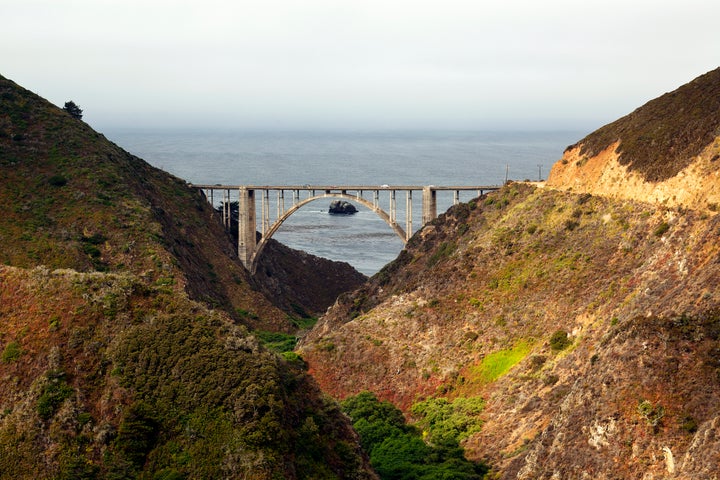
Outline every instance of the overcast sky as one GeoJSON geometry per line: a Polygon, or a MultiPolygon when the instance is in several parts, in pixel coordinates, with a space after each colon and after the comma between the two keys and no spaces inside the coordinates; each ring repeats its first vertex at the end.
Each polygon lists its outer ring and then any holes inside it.
{"type": "Polygon", "coordinates": [[[0,0],[0,73],[60,106],[72,98],[85,112],[85,120],[97,129],[127,126],[261,128],[333,128],[594,129],[720,65],[720,2],[713,0],[542,0],[255,0],[0,0]]]}

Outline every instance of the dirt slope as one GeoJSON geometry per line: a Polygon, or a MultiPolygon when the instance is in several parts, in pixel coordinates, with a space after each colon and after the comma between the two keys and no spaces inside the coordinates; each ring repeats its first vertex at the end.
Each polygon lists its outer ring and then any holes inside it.
{"type": "Polygon", "coordinates": [[[718,162],[720,158],[720,69],[716,69],[675,90],[649,102],[630,114],[598,130],[567,149],[561,160],[554,165],[546,184],[551,187],[662,204],[666,206],[678,206],[717,211],[720,201],[718,162]]]}

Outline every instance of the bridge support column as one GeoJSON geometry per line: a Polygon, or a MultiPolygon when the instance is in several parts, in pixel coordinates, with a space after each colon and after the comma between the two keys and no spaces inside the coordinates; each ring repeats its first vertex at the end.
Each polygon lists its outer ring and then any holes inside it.
{"type": "Polygon", "coordinates": [[[396,193],[394,189],[390,193],[390,220],[392,224],[396,224],[396,193]]]}
{"type": "Polygon", "coordinates": [[[263,195],[261,200],[262,220],[262,227],[261,232],[263,236],[266,234],[269,228],[269,190],[264,190],[263,195]]]}
{"type": "Polygon", "coordinates": [[[431,187],[423,187],[423,201],[422,222],[423,226],[433,220],[437,217],[437,202],[436,191],[431,187]]]}
{"type": "Polygon", "coordinates": [[[281,217],[285,210],[284,199],[284,190],[279,190],[277,194],[278,195],[277,204],[277,218],[281,217]]]}
{"type": "Polygon", "coordinates": [[[251,269],[256,246],[256,220],[255,191],[244,187],[240,187],[239,192],[239,215],[238,256],[245,267],[251,269]]]}
{"type": "Polygon", "coordinates": [[[412,230],[412,214],[413,216],[412,209],[412,190],[408,190],[406,198],[406,228],[405,232],[406,236],[406,243],[411,238],[413,233],[412,230]]]}
{"type": "Polygon", "coordinates": [[[227,231],[230,227],[229,218],[230,207],[229,203],[230,203],[230,190],[223,190],[223,223],[227,231]]]}

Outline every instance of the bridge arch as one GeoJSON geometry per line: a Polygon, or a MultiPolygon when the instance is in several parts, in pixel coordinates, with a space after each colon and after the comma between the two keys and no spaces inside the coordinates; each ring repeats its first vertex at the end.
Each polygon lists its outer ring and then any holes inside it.
{"type": "Polygon", "coordinates": [[[338,198],[345,199],[359,203],[375,213],[390,226],[403,242],[403,244],[407,243],[407,236],[405,230],[392,220],[389,214],[380,207],[364,198],[346,193],[330,192],[325,192],[321,194],[309,197],[298,202],[284,212],[269,228],[262,236],[256,246],[251,259],[250,271],[254,275],[256,271],[258,260],[269,240],[277,231],[280,227],[292,214],[296,212],[302,207],[314,201],[325,198],[338,198]]]}

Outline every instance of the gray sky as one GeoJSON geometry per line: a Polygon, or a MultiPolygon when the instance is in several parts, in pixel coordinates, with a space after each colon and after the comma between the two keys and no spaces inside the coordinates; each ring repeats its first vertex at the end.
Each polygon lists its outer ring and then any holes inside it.
{"type": "Polygon", "coordinates": [[[60,106],[72,99],[85,110],[85,120],[97,129],[127,126],[262,128],[405,128],[529,129],[576,128],[592,130],[720,65],[720,2],[713,0],[567,0],[413,0],[0,0],[0,73],[60,106]]]}

